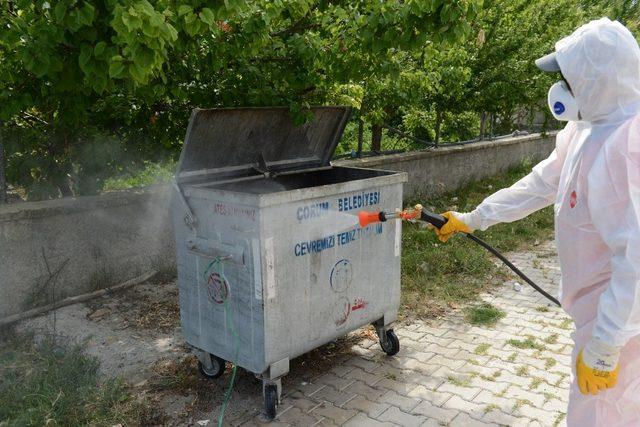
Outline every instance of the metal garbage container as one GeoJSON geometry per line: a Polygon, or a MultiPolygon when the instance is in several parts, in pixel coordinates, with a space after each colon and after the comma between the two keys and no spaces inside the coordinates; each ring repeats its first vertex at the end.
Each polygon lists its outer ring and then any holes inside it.
{"type": "Polygon", "coordinates": [[[391,356],[399,351],[399,341],[390,326],[396,318],[400,300],[400,264],[401,222],[376,224],[361,228],[356,214],[362,209],[389,210],[402,205],[402,183],[407,180],[406,174],[379,170],[332,166],[330,160],[351,112],[348,107],[317,107],[311,109],[312,119],[301,125],[295,125],[287,108],[195,109],[191,117],[176,174],[172,211],[176,241],[181,325],[185,339],[198,355],[200,371],[210,377],[219,377],[224,370],[225,361],[230,361],[262,378],[266,416],[273,419],[281,391],[281,377],[288,373],[290,360],[366,324],[375,325],[383,350],[391,356]]]}

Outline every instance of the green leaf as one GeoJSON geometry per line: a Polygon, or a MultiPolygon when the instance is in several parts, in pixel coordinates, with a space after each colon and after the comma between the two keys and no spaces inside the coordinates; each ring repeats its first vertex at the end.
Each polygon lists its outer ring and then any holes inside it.
{"type": "Polygon", "coordinates": [[[209,8],[203,8],[199,15],[200,19],[205,23],[208,25],[212,25],[215,21],[215,17],[213,11],[209,8]]]}
{"type": "Polygon", "coordinates": [[[197,17],[194,13],[189,13],[185,15],[184,20],[185,18],[185,23],[190,24],[194,23],[196,21],[197,17]]]}
{"type": "Polygon", "coordinates": [[[154,26],[160,27],[161,26],[165,23],[165,18],[163,14],[157,13],[153,13],[149,18],[149,22],[154,26]]]}
{"type": "Polygon", "coordinates": [[[146,0],[142,0],[136,5],[136,9],[143,13],[144,14],[150,17],[156,14],[156,12],[152,4],[150,3],[146,0]]]}
{"type": "Polygon", "coordinates": [[[141,71],[149,72],[154,64],[155,60],[155,53],[153,50],[141,45],[136,51],[133,59],[135,64],[139,67],[141,71]]]}
{"type": "Polygon", "coordinates": [[[86,2],[85,2],[83,7],[80,9],[80,13],[82,21],[85,25],[89,26],[93,24],[95,9],[92,5],[86,2]]]}
{"type": "Polygon", "coordinates": [[[126,12],[122,14],[122,21],[129,31],[134,31],[138,29],[142,26],[142,20],[136,16],[134,16],[127,12],[126,12]]]}
{"type": "Polygon", "coordinates": [[[67,6],[64,2],[60,1],[55,7],[54,10],[54,15],[58,23],[62,23],[66,14],[67,10],[67,6]]]}
{"type": "Polygon", "coordinates": [[[49,69],[50,62],[48,56],[45,55],[43,56],[36,57],[35,62],[34,68],[34,73],[36,77],[40,78],[44,76],[48,73],[49,69]]]}
{"type": "Polygon", "coordinates": [[[94,48],[94,53],[96,57],[97,57],[101,56],[103,52],[104,52],[107,45],[106,42],[102,41],[100,42],[98,42],[94,48]]]}
{"type": "Polygon", "coordinates": [[[167,23],[162,27],[164,31],[162,32],[168,32],[168,35],[165,35],[165,39],[172,41],[176,41],[178,37],[178,33],[176,29],[170,24],[167,23]]]}
{"type": "Polygon", "coordinates": [[[88,63],[89,64],[92,54],[92,50],[90,46],[86,44],[82,45],[81,50],[79,57],[79,65],[85,74],[89,73],[88,63]]]}
{"type": "Polygon", "coordinates": [[[122,78],[126,67],[125,66],[122,62],[123,61],[115,61],[110,63],[109,68],[109,76],[112,78],[122,78]]]}
{"type": "Polygon", "coordinates": [[[147,74],[142,70],[134,63],[135,64],[132,64],[128,67],[129,73],[132,77],[137,83],[142,84],[146,83],[147,79],[147,74]]]}
{"type": "Polygon", "coordinates": [[[182,5],[178,7],[178,16],[180,17],[188,13],[191,13],[193,10],[191,6],[187,5],[182,5]]]}
{"type": "Polygon", "coordinates": [[[160,29],[156,26],[152,24],[149,22],[143,22],[142,27],[143,33],[147,36],[151,38],[157,38],[160,33],[160,29]]]}
{"type": "Polygon", "coordinates": [[[99,74],[101,75],[95,76],[92,80],[92,85],[94,89],[97,93],[101,94],[106,90],[108,83],[108,81],[104,74],[99,74]]]}
{"type": "Polygon", "coordinates": [[[78,31],[79,28],[83,26],[83,21],[82,14],[80,10],[75,10],[70,12],[68,19],[66,20],[67,26],[68,24],[69,31],[73,33],[78,31]]]}
{"type": "MultiPolygon", "coordinates": [[[[200,21],[194,20],[194,21],[190,23],[191,24],[187,26],[185,30],[190,36],[194,36],[199,33],[201,24],[200,21]]],[[[192,14],[191,17],[192,15],[195,19],[195,15],[192,14]]]]}

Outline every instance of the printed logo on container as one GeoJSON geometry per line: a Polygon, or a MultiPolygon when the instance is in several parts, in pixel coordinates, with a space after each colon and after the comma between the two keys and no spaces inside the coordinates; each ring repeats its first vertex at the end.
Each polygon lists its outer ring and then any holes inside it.
{"type": "Polygon", "coordinates": [[[227,282],[216,272],[212,272],[209,276],[207,283],[207,291],[209,296],[215,303],[220,304],[225,302],[229,295],[229,286],[227,282]]]}
{"type": "Polygon", "coordinates": [[[339,328],[345,324],[351,312],[351,304],[347,298],[343,297],[334,305],[333,312],[333,317],[335,320],[335,325],[339,328]]]}
{"type": "Polygon", "coordinates": [[[342,297],[334,307],[333,312],[333,317],[335,320],[335,324],[337,328],[342,327],[347,321],[352,313],[360,310],[365,311],[370,302],[361,297],[354,298],[353,303],[348,300],[349,299],[342,297]]]}
{"type": "Polygon", "coordinates": [[[256,210],[253,208],[251,208],[220,203],[216,203],[214,206],[213,212],[218,215],[223,216],[229,216],[256,221],[256,210]]]}
{"type": "Polygon", "coordinates": [[[366,308],[368,304],[369,303],[363,299],[365,298],[356,298],[354,301],[354,303],[351,308],[352,313],[353,311],[362,310],[366,308]]]}
{"type": "Polygon", "coordinates": [[[340,197],[338,200],[338,211],[343,212],[361,208],[379,203],[381,198],[379,189],[374,191],[369,191],[363,192],[359,194],[355,194],[349,195],[345,197],[340,197]]]}
{"type": "Polygon", "coordinates": [[[344,292],[348,288],[352,281],[353,273],[352,265],[347,259],[342,259],[336,263],[332,269],[330,276],[330,284],[333,290],[339,293],[344,292]]]}
{"type": "Polygon", "coordinates": [[[572,210],[577,204],[577,194],[575,190],[570,194],[570,201],[569,199],[570,207],[572,210]]]}

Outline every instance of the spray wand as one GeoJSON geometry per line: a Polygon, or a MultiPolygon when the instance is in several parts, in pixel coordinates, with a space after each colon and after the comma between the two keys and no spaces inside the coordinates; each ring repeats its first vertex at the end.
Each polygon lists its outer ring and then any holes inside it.
{"type": "MultiPolygon", "coordinates": [[[[370,224],[380,222],[385,222],[390,219],[411,220],[420,220],[428,223],[439,229],[447,223],[447,219],[442,216],[424,209],[419,203],[415,207],[403,210],[398,210],[394,212],[370,212],[362,211],[358,214],[360,226],[364,227],[370,224]]],[[[529,278],[506,258],[494,248],[487,243],[472,234],[468,234],[464,233],[468,238],[484,248],[503,262],[508,267],[528,284],[554,304],[561,306],[560,302],[539,286],[529,278]]]]}

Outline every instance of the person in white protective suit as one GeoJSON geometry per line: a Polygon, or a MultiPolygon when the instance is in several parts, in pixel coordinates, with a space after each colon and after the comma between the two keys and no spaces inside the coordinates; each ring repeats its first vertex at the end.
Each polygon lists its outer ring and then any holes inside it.
{"type": "Polygon", "coordinates": [[[554,203],[556,241],[562,272],[560,301],[575,323],[573,362],[573,374],[567,418],[568,426],[640,426],[640,49],[632,34],[619,22],[603,18],[580,27],[572,34],[556,43],[555,52],[535,61],[541,70],[561,73],[564,80],[553,85],[549,92],[549,107],[556,118],[570,122],[557,135],[555,149],[548,158],[534,167],[532,172],[509,188],[500,190],[486,199],[470,213],[447,212],[448,223],[436,231],[443,242],[457,232],[471,232],[476,229],[484,230],[497,223],[515,221],[554,203]]]}

